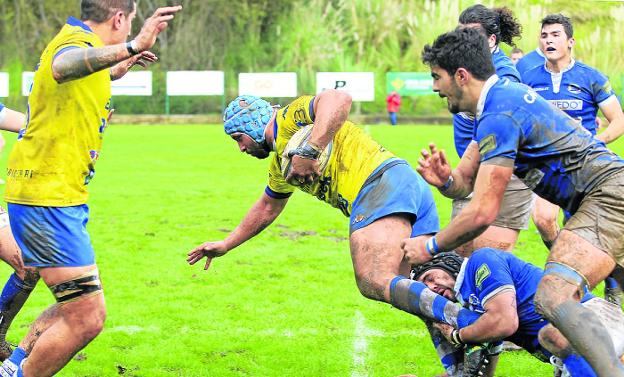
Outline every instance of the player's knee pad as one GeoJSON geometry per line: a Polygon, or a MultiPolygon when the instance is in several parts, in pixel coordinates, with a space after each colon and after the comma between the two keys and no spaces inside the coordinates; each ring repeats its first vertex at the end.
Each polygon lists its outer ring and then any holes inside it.
{"type": "Polygon", "coordinates": [[[103,290],[100,281],[99,276],[96,270],[94,270],[76,278],[51,286],[50,288],[58,303],[62,304],[76,300],[80,298],[99,293],[103,290]]]}
{"type": "Polygon", "coordinates": [[[589,287],[588,281],[586,277],[575,269],[565,264],[558,262],[547,262],[545,268],[544,277],[549,276],[553,276],[563,280],[577,287],[580,299],[582,299],[586,291],[589,287]]]}

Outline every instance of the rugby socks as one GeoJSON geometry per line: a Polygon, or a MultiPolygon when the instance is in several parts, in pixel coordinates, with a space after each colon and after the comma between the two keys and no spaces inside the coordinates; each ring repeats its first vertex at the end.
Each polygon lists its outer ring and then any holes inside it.
{"type": "Polygon", "coordinates": [[[430,290],[424,283],[411,280],[402,276],[397,276],[390,282],[390,290],[391,304],[397,308],[412,314],[425,317],[429,319],[446,323],[458,329],[465,327],[473,323],[479,318],[479,314],[464,308],[440,295],[430,290]]]}
{"type": "Polygon", "coordinates": [[[442,334],[439,330],[433,327],[431,321],[425,321],[426,326],[430,334],[430,337],[433,343],[439,358],[448,375],[453,377],[463,370],[463,364],[464,352],[463,348],[457,348],[450,344],[446,338],[442,334]]]}
{"type": "Polygon", "coordinates": [[[606,278],[604,282],[605,282],[605,287],[610,288],[615,288],[619,287],[619,285],[616,279],[610,276],[606,278]]]}
{"type": "Polygon", "coordinates": [[[598,377],[589,364],[582,356],[574,354],[570,354],[562,361],[565,367],[572,377],[598,377]]]}
{"type": "Polygon", "coordinates": [[[613,343],[607,330],[601,322],[598,316],[590,310],[584,307],[578,302],[570,300],[558,305],[551,313],[550,318],[553,325],[562,332],[577,352],[582,354],[598,376],[620,377],[624,377],[624,367],[615,352],[613,343]]]}
{"type": "Polygon", "coordinates": [[[0,295],[0,342],[5,341],[7,331],[11,323],[26,301],[34,287],[27,284],[14,273],[13,273],[6,283],[0,295]]]}
{"type": "Polygon", "coordinates": [[[17,347],[8,359],[4,361],[0,367],[0,376],[24,376],[21,370],[22,362],[26,359],[27,355],[25,350],[20,347],[17,347]]]}

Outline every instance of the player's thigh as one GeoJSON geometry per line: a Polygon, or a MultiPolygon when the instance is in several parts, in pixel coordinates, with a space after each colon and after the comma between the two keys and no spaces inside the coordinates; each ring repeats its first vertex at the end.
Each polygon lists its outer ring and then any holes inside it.
{"type": "Polygon", "coordinates": [[[572,268],[585,277],[592,288],[608,276],[615,266],[615,262],[613,258],[604,251],[598,248],[584,238],[569,230],[564,229],[560,233],[556,242],[552,248],[548,258],[548,262],[556,262],[564,264],[572,268]]]}
{"type": "Polygon", "coordinates": [[[472,244],[473,250],[476,250],[481,248],[488,247],[508,251],[512,251],[515,245],[519,235],[519,230],[491,225],[487,230],[474,240],[472,244]]]}
{"type": "Polygon", "coordinates": [[[400,246],[402,240],[410,237],[412,229],[412,223],[410,215],[398,213],[400,214],[393,214],[380,218],[363,228],[357,230],[352,233],[350,237],[350,245],[352,260],[356,274],[372,270],[379,271],[398,273],[403,257],[403,253],[400,246]]]}
{"type": "Polygon", "coordinates": [[[0,259],[4,261],[12,267],[16,271],[19,273],[23,272],[24,266],[19,248],[14,238],[10,227],[7,213],[0,208],[0,259]]]}

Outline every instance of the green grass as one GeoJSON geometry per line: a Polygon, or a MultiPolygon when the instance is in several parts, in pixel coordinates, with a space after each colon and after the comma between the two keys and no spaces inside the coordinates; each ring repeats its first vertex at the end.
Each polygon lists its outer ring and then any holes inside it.
{"type": "MultiPolygon", "coordinates": [[[[105,331],[58,375],[67,376],[173,376],[393,376],[408,373],[426,377],[443,372],[421,321],[386,304],[361,298],[354,282],[347,241],[347,221],[339,211],[297,192],[280,218],[262,234],[215,262],[207,273],[199,266],[189,267],[185,261],[187,251],[205,240],[219,240],[234,228],[265,187],[268,161],[259,161],[241,154],[218,126],[113,126],[108,130],[96,177],[91,184],[91,219],[89,226],[106,294],[108,316],[105,331]]],[[[434,140],[453,155],[451,127],[370,126],[365,128],[389,149],[415,164],[419,150],[434,140]]],[[[552,370],[524,353],[504,354],[497,376],[550,376],[552,370]]],[[[16,342],[26,333],[28,324],[53,300],[44,285],[40,284],[14,323],[8,338],[16,342]]],[[[547,254],[533,227],[521,235],[516,254],[541,266],[547,254]]],[[[450,203],[435,193],[443,226],[449,221],[450,203]]],[[[3,280],[11,271],[3,264],[0,273],[3,280]]],[[[7,135],[9,151],[15,137],[7,135]]],[[[7,151],[0,161],[2,168],[6,163],[7,151]]],[[[620,142],[615,150],[624,150],[620,142]]]]}

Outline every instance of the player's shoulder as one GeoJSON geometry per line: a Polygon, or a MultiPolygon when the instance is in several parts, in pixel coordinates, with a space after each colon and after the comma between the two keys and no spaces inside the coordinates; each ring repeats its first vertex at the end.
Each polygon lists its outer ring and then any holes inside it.
{"type": "Polygon", "coordinates": [[[573,77],[583,79],[594,81],[595,80],[602,80],[606,79],[606,75],[605,75],[596,68],[588,65],[584,63],[576,61],[572,70],[573,77]]]}

